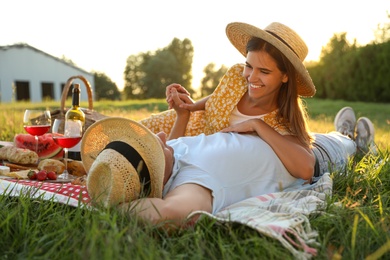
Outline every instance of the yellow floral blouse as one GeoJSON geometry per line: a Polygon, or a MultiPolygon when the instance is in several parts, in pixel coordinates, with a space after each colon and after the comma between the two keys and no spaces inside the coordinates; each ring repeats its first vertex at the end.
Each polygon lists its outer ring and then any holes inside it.
{"type": "MultiPolygon", "coordinates": [[[[185,136],[191,136],[198,135],[202,133],[209,135],[217,132],[228,126],[232,112],[240,100],[247,90],[247,84],[246,80],[242,75],[244,64],[236,64],[229,69],[223,77],[219,84],[206,103],[205,111],[200,111],[192,112],[187,126],[185,136]]],[[[155,133],[162,131],[169,134],[176,118],[176,112],[172,109],[156,114],[154,114],[147,118],[140,121],[145,126],[155,133]]],[[[278,110],[276,110],[263,116],[259,117],[278,132],[283,135],[289,134],[288,129],[277,121],[276,117],[278,110]]]]}

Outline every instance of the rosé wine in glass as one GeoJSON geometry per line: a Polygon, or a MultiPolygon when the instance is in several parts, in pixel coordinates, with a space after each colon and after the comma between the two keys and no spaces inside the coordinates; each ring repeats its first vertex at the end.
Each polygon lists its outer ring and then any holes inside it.
{"type": "Polygon", "coordinates": [[[52,137],[55,142],[64,149],[64,157],[65,169],[63,173],[57,178],[62,179],[66,180],[70,178],[68,171],[67,165],[68,157],[68,149],[73,147],[79,143],[82,137],[82,122],[79,120],[75,120],[55,119],[52,128],[52,137]]]}
{"type": "Polygon", "coordinates": [[[78,144],[81,139],[81,135],[80,137],[67,137],[60,135],[53,135],[53,139],[55,142],[57,144],[63,148],[71,148],[78,144]]]}
{"type": "Polygon", "coordinates": [[[49,131],[50,127],[50,125],[46,126],[46,125],[44,126],[24,126],[24,128],[30,135],[39,136],[43,135],[44,134],[49,131]]]}
{"type": "Polygon", "coordinates": [[[24,113],[23,122],[24,129],[30,134],[34,136],[35,138],[36,144],[35,151],[39,156],[38,149],[38,136],[40,136],[48,132],[51,126],[51,114],[49,110],[46,110],[26,109],[24,113]]]}

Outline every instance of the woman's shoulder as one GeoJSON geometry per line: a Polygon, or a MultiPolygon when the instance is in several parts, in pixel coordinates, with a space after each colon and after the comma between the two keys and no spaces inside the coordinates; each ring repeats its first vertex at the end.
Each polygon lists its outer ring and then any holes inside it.
{"type": "Polygon", "coordinates": [[[242,71],[244,68],[245,64],[241,63],[237,63],[235,64],[228,69],[228,72],[240,72],[242,75],[242,71]]]}
{"type": "Polygon", "coordinates": [[[277,109],[273,111],[264,115],[263,116],[263,121],[267,123],[270,126],[277,132],[282,135],[290,135],[291,133],[288,127],[289,127],[289,123],[286,121],[285,120],[283,121],[278,118],[279,109],[277,109]]]}
{"type": "Polygon", "coordinates": [[[246,85],[246,81],[244,77],[243,76],[243,71],[245,66],[246,65],[242,63],[238,63],[228,68],[228,69],[224,75],[220,83],[220,84],[225,82],[227,81],[231,81],[233,80],[238,82],[235,82],[235,85],[242,83],[244,83],[244,85],[246,85]]]}

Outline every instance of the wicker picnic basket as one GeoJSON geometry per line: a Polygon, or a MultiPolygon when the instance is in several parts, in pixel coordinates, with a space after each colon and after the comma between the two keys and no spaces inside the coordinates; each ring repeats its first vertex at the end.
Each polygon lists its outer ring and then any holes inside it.
{"type": "Polygon", "coordinates": [[[89,104],[88,108],[81,108],[82,110],[85,114],[85,130],[91,125],[95,122],[108,116],[101,114],[93,109],[93,94],[91,86],[87,79],[81,75],[77,75],[69,78],[67,81],[62,93],[61,100],[61,104],[60,109],[55,110],[51,112],[52,123],[53,123],[55,119],[60,119],[64,118],[65,114],[69,108],[65,108],[65,103],[68,96],[68,93],[74,79],[80,79],[84,84],[86,88],[88,97],[88,104],[89,104]]]}

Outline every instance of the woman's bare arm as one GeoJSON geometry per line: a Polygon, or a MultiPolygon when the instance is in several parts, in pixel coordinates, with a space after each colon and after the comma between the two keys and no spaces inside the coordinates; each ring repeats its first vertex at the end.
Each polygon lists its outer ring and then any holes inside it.
{"type": "Polygon", "coordinates": [[[289,135],[281,135],[263,121],[259,119],[251,119],[224,129],[221,132],[237,132],[246,133],[255,132],[261,138],[270,145],[291,175],[297,178],[308,180],[313,177],[315,161],[315,156],[309,147],[307,147],[300,143],[296,137],[289,135]]]}

